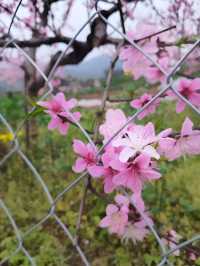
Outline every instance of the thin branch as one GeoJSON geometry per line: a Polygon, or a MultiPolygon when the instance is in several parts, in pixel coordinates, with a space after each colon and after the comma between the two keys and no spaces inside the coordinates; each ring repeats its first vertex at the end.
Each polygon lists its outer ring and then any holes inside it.
{"type": "MultiPolygon", "coordinates": [[[[28,23],[22,19],[20,18],[16,15],[15,14],[15,18],[19,21],[22,22],[25,26],[29,28],[33,31],[34,31],[34,28],[30,27],[32,26],[28,24],[30,23],[28,23]]],[[[5,6],[1,3],[0,4],[0,8],[4,10],[7,14],[12,15],[13,13],[13,11],[9,9],[9,8],[5,6]]]]}
{"type": "Polygon", "coordinates": [[[22,0],[20,0],[19,3],[18,3],[14,13],[12,17],[11,23],[10,23],[7,35],[9,36],[10,35],[10,31],[13,24],[18,11],[22,3],[22,0]]]}
{"type": "Polygon", "coordinates": [[[147,39],[149,39],[156,36],[168,31],[169,31],[176,28],[176,25],[168,27],[167,28],[151,34],[141,38],[137,39],[136,39],[133,41],[137,43],[143,41],[147,39]]]}
{"type": "Polygon", "coordinates": [[[94,188],[90,178],[88,180],[88,188],[94,195],[103,200],[107,202],[107,203],[111,203],[110,202],[108,198],[105,194],[106,193],[100,193],[94,188]]]}
{"type": "Polygon", "coordinates": [[[87,194],[88,188],[88,184],[89,180],[87,177],[85,180],[85,183],[83,191],[83,196],[82,196],[80,204],[78,217],[76,225],[76,239],[77,243],[78,243],[80,239],[79,240],[80,236],[79,234],[82,218],[82,217],[84,210],[87,194]]]}
{"type": "MultiPolygon", "coordinates": [[[[25,40],[21,41],[19,40],[15,40],[15,43],[22,48],[29,47],[33,48],[39,47],[42,45],[51,45],[57,43],[63,43],[68,44],[71,40],[71,38],[63,36],[57,36],[53,37],[47,37],[37,38],[33,38],[29,40],[25,40]]],[[[0,47],[2,47],[4,46],[6,42],[4,39],[0,39],[0,47]]],[[[7,47],[12,48],[16,48],[14,44],[13,43],[9,43],[7,46],[7,47]]],[[[84,43],[76,40],[74,43],[74,45],[78,44],[80,45],[84,43]]]]}
{"type": "MultiPolygon", "coordinates": [[[[150,34],[138,39],[136,39],[132,40],[136,43],[138,43],[142,41],[147,40],[151,38],[159,35],[163,33],[171,30],[176,28],[175,24],[174,26],[171,26],[164,29],[151,34],[150,34]]],[[[114,38],[112,38],[108,37],[107,42],[109,42],[116,45],[120,43],[121,41],[122,43],[122,39],[114,38]]],[[[129,43],[125,40],[124,41],[125,43],[129,43]]],[[[164,45],[165,43],[166,42],[161,43],[164,45]]]]}
{"type": "MultiPolygon", "coordinates": [[[[191,244],[190,246],[186,246],[185,249],[186,250],[193,253],[199,257],[200,255],[200,249],[196,247],[193,247],[191,244]]],[[[179,243],[173,240],[169,237],[167,236],[163,236],[163,238],[164,238],[168,241],[176,245],[179,245],[179,243]]]]}
{"type": "MultiPolygon", "coordinates": [[[[57,116],[64,122],[67,122],[78,128],[78,125],[74,122],[69,119],[68,118],[58,114],[57,116]]],[[[87,133],[92,135],[93,133],[93,132],[89,130],[84,128],[84,129],[87,133]]]]}
{"type": "Polygon", "coordinates": [[[125,22],[122,9],[122,5],[121,0],[118,0],[118,5],[120,17],[122,29],[124,34],[126,34],[125,23],[125,22]]]}

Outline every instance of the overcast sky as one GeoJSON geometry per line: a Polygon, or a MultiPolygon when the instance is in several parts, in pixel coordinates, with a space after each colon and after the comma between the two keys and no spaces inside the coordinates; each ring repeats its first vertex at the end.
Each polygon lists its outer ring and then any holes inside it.
{"type": "MultiPolygon", "coordinates": [[[[62,33],[66,36],[72,37],[88,19],[88,15],[86,5],[85,7],[86,0],[76,0],[69,17],[65,28],[62,33]]],[[[129,29],[133,26],[136,21],[146,19],[151,17],[152,13],[151,14],[150,8],[145,7],[144,3],[139,3],[135,12],[134,22],[132,21],[127,23],[127,28],[129,29]]],[[[66,0],[52,5],[54,13],[56,17],[56,23],[59,24],[62,17],[63,10],[65,10],[64,6],[65,6],[67,2],[66,0]]],[[[154,3],[161,9],[165,10],[170,0],[154,0],[154,3]]],[[[86,37],[89,32],[89,25],[85,30],[81,32],[77,39],[84,41],[86,37]]],[[[43,50],[47,56],[42,60],[44,61],[48,60],[48,55],[55,51],[55,47],[51,47],[47,49],[46,46],[43,50]]],[[[117,26],[119,22],[119,14],[117,13],[110,18],[112,23],[117,26]]],[[[23,31],[18,31],[13,27],[12,35],[17,38],[23,36],[23,31]]],[[[19,8],[18,16],[23,17],[27,15],[27,14],[23,8],[19,8]]],[[[90,56],[97,55],[98,53],[102,53],[102,49],[98,49],[93,52],[90,56]]],[[[10,18],[4,16],[4,22],[9,25],[10,21],[10,18]]],[[[108,8],[107,4],[103,4],[100,6],[108,8]]],[[[5,3],[7,3],[14,0],[0,0],[1,1],[9,1],[5,3]]],[[[30,0],[23,0],[23,3],[25,3],[30,0]]],[[[196,0],[196,4],[200,2],[200,0],[196,0]]],[[[65,45],[62,46],[65,47],[65,45]]]]}
{"type": "MultiPolygon", "coordinates": [[[[70,15],[68,19],[67,26],[63,32],[63,34],[72,37],[81,27],[88,19],[88,14],[87,9],[85,5],[86,1],[84,0],[78,0],[80,1],[75,1],[75,3],[72,8],[70,15]]],[[[141,20],[143,17],[147,17],[148,13],[148,9],[144,9],[144,5],[143,4],[139,4],[137,8],[137,15],[141,20]]],[[[88,25],[80,34],[77,39],[80,40],[84,41],[90,30],[88,25]]],[[[110,20],[114,25],[120,25],[119,20],[119,14],[113,14],[110,20]]],[[[95,56],[102,53],[103,48],[99,48],[101,49],[94,49],[94,51],[86,58],[89,58],[95,56]]],[[[55,5],[56,10],[55,10],[57,14],[62,13],[64,3],[61,1],[59,5],[55,5]]],[[[109,6],[105,4],[101,4],[101,7],[108,9],[109,6]]],[[[105,47],[103,52],[108,52],[109,54],[109,50],[105,51],[105,47]]],[[[93,10],[90,15],[96,11],[94,10],[93,10]]],[[[129,23],[129,27],[131,23],[133,26],[133,22],[129,23]]],[[[59,24],[59,16],[57,21],[59,24]]],[[[110,32],[114,32],[111,30],[110,28],[110,32]]]]}
{"type": "MultiPolygon", "coordinates": [[[[72,9],[71,15],[70,15],[68,23],[72,27],[71,30],[69,26],[68,30],[66,27],[66,33],[70,33],[69,32],[72,34],[82,26],[88,18],[87,10],[85,7],[85,1],[83,0],[78,0],[80,1],[76,1],[72,9]]],[[[143,4],[138,4],[137,11],[137,17],[140,17],[140,19],[147,16],[149,12],[148,11],[146,7],[145,9],[143,4]]],[[[84,40],[89,31],[89,30],[88,26],[85,31],[84,31],[79,35],[79,39],[84,40]]],[[[112,16],[111,20],[116,26],[116,22],[119,21],[119,17],[118,14],[116,14],[112,16]]],[[[108,5],[104,4],[103,4],[100,6],[107,8],[108,8],[108,5]]],[[[60,11],[62,8],[63,3],[60,3],[60,11]]],[[[160,0],[158,1],[162,2],[164,1],[160,0]]]]}

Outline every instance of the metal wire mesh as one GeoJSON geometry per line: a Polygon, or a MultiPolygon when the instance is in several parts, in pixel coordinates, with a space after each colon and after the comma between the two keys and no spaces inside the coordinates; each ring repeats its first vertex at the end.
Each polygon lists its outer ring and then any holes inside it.
{"type": "MultiPolygon", "coordinates": [[[[31,265],[36,265],[36,263],[24,246],[24,239],[30,234],[52,217],[58,225],[63,231],[67,238],[69,239],[81,258],[83,265],[91,265],[75,238],[64,223],[60,219],[56,212],[56,205],[59,199],[60,199],[76,186],[87,176],[88,172],[86,171],[78,177],[54,198],[52,196],[42,176],[38,172],[34,165],[24,153],[21,148],[18,139],[18,135],[19,131],[24,125],[28,118],[24,119],[15,131],[13,129],[6,118],[0,113],[0,120],[14,137],[12,149],[6,154],[0,162],[0,167],[2,167],[10,157],[18,155],[25,163],[32,173],[36,180],[42,188],[46,196],[46,199],[51,207],[44,217],[37,223],[32,226],[23,234],[20,231],[11,212],[2,199],[0,199],[0,206],[7,217],[12,227],[18,243],[16,250],[0,262],[0,265],[4,265],[10,258],[19,252],[23,252],[28,259],[31,265]]],[[[128,43],[138,50],[143,56],[158,68],[166,77],[166,82],[157,94],[152,99],[133,115],[129,119],[100,149],[97,154],[99,157],[105,148],[129,123],[136,119],[138,115],[151,105],[154,101],[164,94],[167,90],[171,90],[175,94],[198,114],[200,115],[200,110],[196,108],[196,107],[177,91],[174,85],[173,77],[185,61],[194,50],[199,48],[200,43],[200,39],[193,44],[177,63],[169,73],[168,73],[152,58],[135,42],[130,40],[127,36],[105,18],[98,7],[98,1],[96,1],[96,11],[84,24],[77,32],[71,40],[64,51],[59,57],[53,67],[49,75],[47,76],[25,51],[17,45],[17,44],[10,34],[11,29],[16,15],[19,8],[23,1],[21,0],[17,6],[12,18],[8,31],[7,43],[0,52],[2,55],[11,42],[16,48],[36,70],[42,77],[45,81],[48,90],[39,100],[43,100],[53,92],[53,87],[51,81],[58,66],[63,57],[73,44],[73,43],[86,26],[98,15],[106,23],[128,43]]],[[[177,250],[183,249],[192,243],[200,240],[200,234],[186,241],[181,243],[174,248],[169,250],[166,247],[163,243],[156,229],[150,224],[146,218],[132,201],[131,203],[141,215],[154,236],[160,248],[161,260],[158,266],[167,265],[172,265],[172,263],[167,259],[177,250]]],[[[92,145],[96,145],[90,137],[81,125],[72,118],[81,131],[92,145]]],[[[34,112],[35,108],[33,108],[30,113],[34,112]]]]}

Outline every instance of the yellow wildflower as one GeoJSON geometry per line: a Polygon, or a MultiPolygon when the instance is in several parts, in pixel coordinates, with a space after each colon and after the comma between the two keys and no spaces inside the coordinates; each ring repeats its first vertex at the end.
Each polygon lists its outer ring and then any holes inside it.
{"type": "Polygon", "coordinates": [[[14,137],[12,133],[8,132],[6,133],[0,133],[0,142],[7,143],[13,140],[14,137]]]}

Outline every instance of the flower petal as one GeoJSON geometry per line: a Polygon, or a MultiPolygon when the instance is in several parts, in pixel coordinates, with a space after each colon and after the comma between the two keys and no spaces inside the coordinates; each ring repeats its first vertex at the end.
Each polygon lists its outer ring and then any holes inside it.
{"type": "Polygon", "coordinates": [[[73,142],[73,149],[75,153],[81,155],[82,157],[86,157],[88,153],[87,146],[80,140],[74,139],[73,142]]]}
{"type": "Polygon", "coordinates": [[[60,122],[58,125],[58,129],[61,135],[66,135],[69,127],[69,123],[65,122],[66,123],[60,122]]]}
{"type": "Polygon", "coordinates": [[[119,208],[115,205],[113,204],[109,204],[106,209],[106,214],[109,216],[117,212],[118,212],[119,208]]]}
{"type": "Polygon", "coordinates": [[[110,217],[106,217],[108,216],[105,217],[101,220],[99,225],[101,228],[105,228],[109,226],[111,222],[111,221],[110,217]]]}
{"type": "Polygon", "coordinates": [[[143,200],[140,193],[134,193],[131,198],[131,199],[136,207],[137,208],[141,211],[143,212],[145,209],[144,201],[143,200]]]}
{"type": "Polygon", "coordinates": [[[119,194],[115,196],[115,202],[119,204],[120,205],[129,205],[129,200],[126,196],[119,194]]]}
{"type": "Polygon", "coordinates": [[[193,124],[191,120],[187,117],[186,118],[182,126],[181,133],[182,138],[184,136],[190,135],[192,134],[192,130],[193,124]]]}
{"type": "Polygon", "coordinates": [[[186,106],[185,102],[181,100],[178,100],[176,107],[176,112],[179,113],[183,112],[186,106]]]}
{"type": "Polygon", "coordinates": [[[103,175],[104,171],[104,168],[102,166],[98,166],[94,164],[94,165],[89,166],[87,167],[88,171],[92,177],[97,178],[103,175]]]}
{"type": "Polygon", "coordinates": [[[129,158],[133,157],[136,153],[136,150],[133,149],[128,147],[125,147],[121,152],[119,156],[119,160],[123,163],[127,162],[129,159],[129,158]]]}
{"type": "Polygon", "coordinates": [[[75,173],[80,173],[84,171],[86,169],[87,165],[86,161],[82,158],[78,158],[75,163],[75,164],[72,168],[75,173]]]}
{"type": "Polygon", "coordinates": [[[73,98],[69,100],[64,102],[63,104],[63,108],[68,111],[69,110],[73,108],[77,105],[77,100],[73,98]]]}
{"type": "Polygon", "coordinates": [[[148,145],[144,148],[143,152],[152,158],[154,158],[158,160],[159,158],[160,160],[160,156],[158,152],[157,152],[155,148],[150,145],[148,145]]]}
{"type": "Polygon", "coordinates": [[[57,116],[53,116],[52,115],[51,120],[48,125],[48,129],[51,130],[52,130],[58,127],[59,122],[60,124],[60,120],[57,116]]]}

